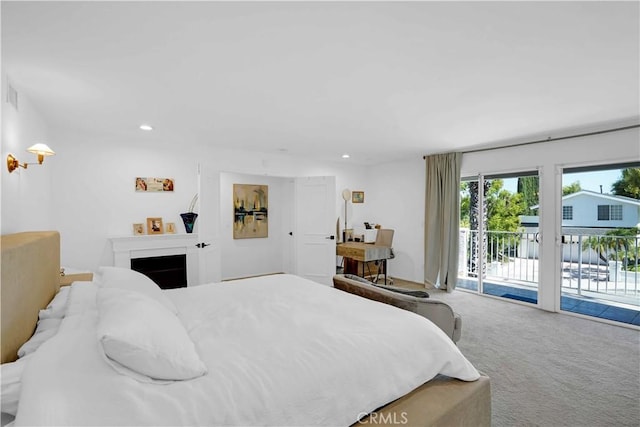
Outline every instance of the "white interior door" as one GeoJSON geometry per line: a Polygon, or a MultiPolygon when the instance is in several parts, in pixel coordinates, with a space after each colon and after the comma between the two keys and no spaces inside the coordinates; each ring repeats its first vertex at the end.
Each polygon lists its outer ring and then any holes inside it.
{"type": "Polygon", "coordinates": [[[202,284],[221,281],[221,265],[220,234],[220,175],[218,171],[214,171],[204,165],[200,164],[198,170],[198,198],[198,218],[196,223],[198,236],[198,265],[199,277],[197,283],[202,284]]]}
{"type": "Polygon", "coordinates": [[[295,213],[296,229],[295,233],[296,247],[295,256],[296,274],[323,284],[332,286],[332,278],[335,273],[336,239],[335,233],[336,211],[335,177],[305,177],[296,179],[296,192],[295,213]]]}

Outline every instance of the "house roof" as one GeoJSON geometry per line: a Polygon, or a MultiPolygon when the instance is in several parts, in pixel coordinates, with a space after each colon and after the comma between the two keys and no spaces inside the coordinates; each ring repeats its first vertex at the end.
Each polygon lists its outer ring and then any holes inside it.
{"type": "Polygon", "coordinates": [[[601,193],[596,192],[587,190],[582,190],[568,195],[567,195],[562,198],[563,201],[571,199],[582,195],[586,195],[592,197],[599,198],[604,200],[613,201],[618,203],[631,204],[636,206],[640,206],[640,200],[635,199],[623,196],[601,193]]]}
{"type": "MultiPolygon", "coordinates": [[[[623,196],[614,195],[610,194],[600,193],[588,190],[580,190],[580,191],[563,196],[562,201],[570,200],[577,197],[582,196],[587,196],[605,200],[614,202],[618,203],[629,204],[640,207],[640,200],[627,197],[623,196]]],[[[532,209],[537,209],[540,205],[536,205],[529,207],[532,209]]]]}
{"type": "Polygon", "coordinates": [[[347,151],[353,163],[370,164],[414,158],[427,154],[517,143],[638,123],[640,78],[639,2],[459,2],[455,1],[377,2],[265,2],[169,1],[37,2],[1,1],[2,65],[13,88],[31,101],[49,127],[62,135],[81,135],[88,145],[121,141],[132,145],[156,143],[231,148],[337,160],[347,151]],[[137,127],[144,122],[154,126],[154,132],[141,132],[137,127]]]}

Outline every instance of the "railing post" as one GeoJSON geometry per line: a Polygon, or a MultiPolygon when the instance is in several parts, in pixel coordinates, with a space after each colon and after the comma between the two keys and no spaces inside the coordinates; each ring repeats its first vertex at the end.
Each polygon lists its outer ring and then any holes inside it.
{"type": "Polygon", "coordinates": [[[581,233],[578,237],[578,295],[581,295],[581,281],[582,259],[582,235],[581,233]]]}

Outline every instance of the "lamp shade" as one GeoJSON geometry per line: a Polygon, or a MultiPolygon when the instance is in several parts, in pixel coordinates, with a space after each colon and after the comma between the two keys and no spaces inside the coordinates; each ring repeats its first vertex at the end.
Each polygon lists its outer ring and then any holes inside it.
{"type": "Polygon", "coordinates": [[[46,144],[42,143],[38,143],[26,149],[28,152],[43,156],[48,156],[55,155],[55,152],[49,147],[46,144]]]}
{"type": "Polygon", "coordinates": [[[37,143],[26,150],[31,153],[37,154],[38,162],[40,164],[42,164],[45,156],[55,155],[55,152],[44,143],[37,143]]]}

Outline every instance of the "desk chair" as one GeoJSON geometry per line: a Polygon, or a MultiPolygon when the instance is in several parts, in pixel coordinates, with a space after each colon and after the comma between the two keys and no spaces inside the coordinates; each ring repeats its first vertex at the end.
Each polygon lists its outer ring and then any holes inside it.
{"type": "Polygon", "coordinates": [[[377,232],[375,244],[381,246],[392,247],[392,243],[394,234],[394,230],[392,229],[379,229],[377,232]]]}
{"type": "MultiPolygon", "coordinates": [[[[394,259],[394,255],[392,245],[394,233],[394,229],[378,229],[376,237],[375,245],[384,246],[390,248],[390,259],[394,259]]],[[[380,278],[382,265],[384,265],[384,270],[383,274],[385,278],[385,283],[392,284],[393,282],[387,275],[387,267],[386,262],[378,261],[374,261],[374,262],[378,268],[377,268],[375,276],[371,275],[371,281],[377,283],[380,278]]]]}

